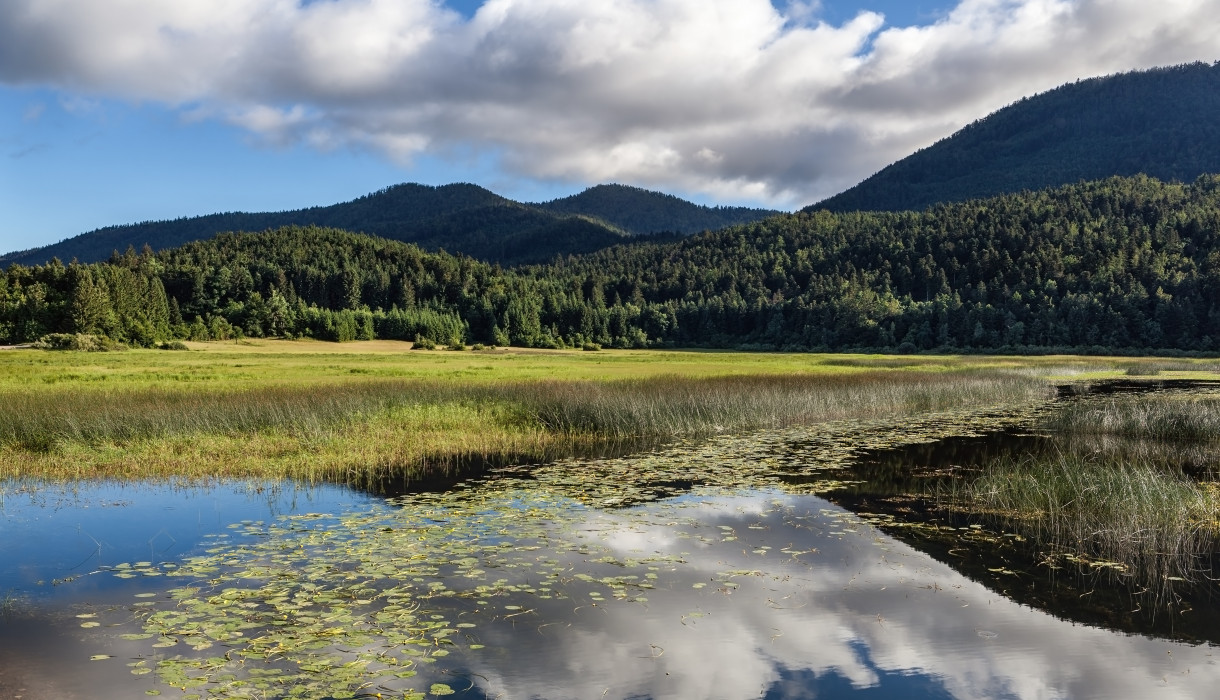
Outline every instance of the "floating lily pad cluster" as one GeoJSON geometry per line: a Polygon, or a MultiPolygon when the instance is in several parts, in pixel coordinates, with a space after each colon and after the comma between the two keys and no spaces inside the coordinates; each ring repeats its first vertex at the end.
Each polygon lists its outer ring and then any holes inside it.
{"type": "MultiPolygon", "coordinates": [[[[534,607],[562,601],[571,606],[647,605],[649,592],[658,586],[700,589],[709,583],[685,577],[683,556],[642,552],[625,560],[603,541],[605,531],[662,524],[692,544],[735,541],[744,535],[727,526],[708,526],[682,511],[706,497],[729,493],[823,493],[846,484],[835,475],[860,450],[995,427],[998,417],[991,412],[961,412],[932,416],[897,427],[878,421],[852,422],[685,444],[634,457],[504,469],[445,491],[408,496],[363,511],[337,515],[293,515],[272,523],[250,522],[234,525],[234,536],[220,535],[206,552],[173,565],[155,566],[147,561],[113,568],[116,577],[165,575],[181,584],[156,599],[135,603],[143,631],[124,634],[121,639],[147,646],[131,669],[134,675],[151,674],[193,698],[351,698],[375,692],[393,698],[449,694],[452,685],[419,681],[416,674],[455,651],[476,652],[483,648],[480,626],[534,614],[534,607]],[[795,472],[817,473],[826,478],[793,485],[783,479],[795,472]],[[630,506],[667,499],[647,510],[630,506]]],[[[718,590],[735,587],[734,578],[766,575],[760,569],[730,569],[713,579],[718,590]]],[[[771,556],[772,548],[741,542],[755,556],[771,556]]],[[[841,535],[860,525],[858,519],[844,518],[841,535]]],[[[794,558],[804,553],[779,547],[773,553],[794,558]]]]}

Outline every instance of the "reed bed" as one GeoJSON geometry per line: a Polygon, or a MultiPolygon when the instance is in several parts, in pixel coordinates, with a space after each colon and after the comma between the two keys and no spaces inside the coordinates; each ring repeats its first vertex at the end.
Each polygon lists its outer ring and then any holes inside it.
{"type": "Polygon", "coordinates": [[[1092,434],[1168,440],[1220,441],[1220,395],[1214,394],[1147,394],[1135,396],[1120,396],[1107,399],[1075,402],[1044,420],[1042,427],[1063,434],[1092,434]]]}
{"type": "Polygon", "coordinates": [[[468,459],[538,458],[579,451],[594,444],[775,427],[837,419],[892,416],[957,407],[1035,401],[1048,396],[1050,388],[1040,380],[979,372],[903,373],[875,372],[841,374],[725,376],[696,378],[675,376],[609,381],[543,380],[470,383],[454,381],[356,379],[343,382],[263,386],[234,390],[211,387],[150,387],[116,391],[10,390],[0,396],[0,476],[42,475],[57,478],[243,475],[327,478],[407,471],[419,472],[468,459]]]}
{"type": "Polygon", "coordinates": [[[966,498],[982,508],[1021,523],[1024,533],[1051,548],[1152,581],[1192,577],[1217,539],[1220,493],[1173,470],[1124,458],[1108,459],[1103,456],[1062,452],[1057,454],[999,458],[986,465],[982,474],[966,488],[966,498]]]}
{"type": "Polygon", "coordinates": [[[472,392],[454,384],[413,381],[357,382],[294,386],[266,386],[235,391],[220,389],[203,390],[177,387],[139,389],[110,392],[7,392],[0,399],[0,445],[44,452],[66,444],[94,445],[202,434],[245,434],[278,430],[303,438],[320,436],[338,426],[368,416],[410,406],[420,407],[452,404],[474,399],[472,392]]]}
{"type": "Polygon", "coordinates": [[[1053,443],[1055,449],[1067,453],[1086,455],[1102,460],[1139,464],[1162,470],[1182,473],[1196,481],[1220,481],[1220,441],[1187,441],[1157,440],[1106,434],[1077,434],[1057,436],[1053,443]]]}
{"type": "Polygon", "coordinates": [[[1214,373],[1220,372],[1220,363],[1212,362],[1181,360],[1152,360],[1126,364],[1124,373],[1129,376],[1157,376],[1164,372],[1197,372],[1214,373]]]}
{"type": "Polygon", "coordinates": [[[673,376],[608,383],[551,381],[532,384],[515,396],[527,414],[550,430],[568,434],[594,434],[619,438],[663,435],[685,435],[779,427],[835,420],[912,414],[964,406],[1025,403],[1049,396],[1046,382],[1000,374],[964,373],[869,372],[833,375],[775,376],[730,376],[694,380],[673,376]]]}

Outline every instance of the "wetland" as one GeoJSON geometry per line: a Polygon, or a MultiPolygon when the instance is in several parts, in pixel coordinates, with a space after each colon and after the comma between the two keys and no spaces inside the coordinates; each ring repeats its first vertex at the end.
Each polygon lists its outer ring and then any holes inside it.
{"type": "Polygon", "coordinates": [[[10,356],[4,408],[6,476],[0,487],[0,695],[16,697],[329,698],[481,698],[1201,697],[1217,682],[1216,432],[1209,427],[1220,403],[1214,367],[1205,363],[1093,358],[965,358],[632,353],[489,355],[433,353],[337,356],[212,346],[173,356],[104,358],[101,370],[40,365],[49,352],[10,356]],[[67,384],[52,412],[29,397],[67,384]],[[229,411],[236,391],[252,398],[237,418],[229,411]],[[169,415],[136,421],[149,400],[169,415]],[[139,365],[167,361],[151,380],[139,365]],[[183,459],[213,461],[179,470],[183,459]],[[300,376],[283,376],[296,357],[300,376]]]}

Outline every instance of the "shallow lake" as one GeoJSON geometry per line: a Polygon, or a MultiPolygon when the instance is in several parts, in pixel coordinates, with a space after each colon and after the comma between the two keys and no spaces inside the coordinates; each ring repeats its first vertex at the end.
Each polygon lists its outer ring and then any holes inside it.
{"type": "Polygon", "coordinates": [[[1018,535],[985,520],[912,504],[925,483],[983,450],[1032,449],[993,415],[961,414],[905,422],[898,438],[892,425],[857,423],[716,439],[625,457],[486,470],[467,479],[425,484],[390,498],[337,486],[227,482],[204,487],[142,484],[51,487],[6,483],[0,515],[0,697],[45,698],[219,697],[224,698],[407,696],[485,698],[1036,698],[1209,697],[1220,678],[1208,584],[1180,589],[1192,604],[1135,612],[1147,600],[1121,576],[1037,567],[1018,535]]]}

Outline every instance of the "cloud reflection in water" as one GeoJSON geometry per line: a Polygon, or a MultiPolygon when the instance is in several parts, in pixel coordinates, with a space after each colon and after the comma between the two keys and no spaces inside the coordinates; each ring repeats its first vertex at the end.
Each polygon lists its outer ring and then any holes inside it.
{"type": "Polygon", "coordinates": [[[529,617],[479,626],[484,651],[467,656],[468,670],[489,696],[507,698],[789,698],[822,696],[850,689],[906,697],[1121,698],[1126,697],[1205,698],[1220,677],[1212,648],[1125,635],[1069,623],[1016,604],[921,553],[878,532],[820,498],[805,496],[752,495],[739,497],[685,498],[680,505],[648,506],[629,513],[595,513],[582,534],[624,558],[679,554],[685,563],[664,574],[642,605],[612,600],[580,607],[579,601],[538,601],[529,617]],[[724,576],[733,570],[755,570],[755,575],[724,576]],[[793,558],[780,549],[812,552],[793,558]]]}

